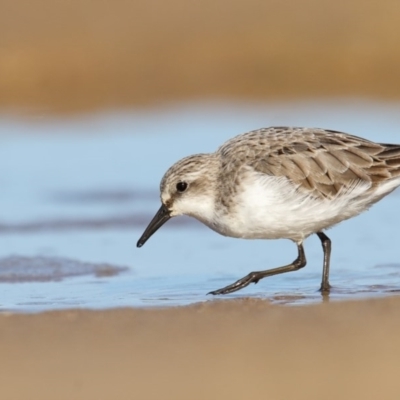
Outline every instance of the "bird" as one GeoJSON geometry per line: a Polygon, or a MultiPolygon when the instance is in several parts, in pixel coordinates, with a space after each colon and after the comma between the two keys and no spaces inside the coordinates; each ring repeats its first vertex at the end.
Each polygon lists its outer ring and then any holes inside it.
{"type": "Polygon", "coordinates": [[[400,185],[400,145],[379,143],[338,131],[326,129],[282,126],[257,129],[236,136],[226,142],[213,153],[195,154],[179,160],[167,170],[160,183],[161,206],[137,242],[137,247],[141,247],[170,218],[181,215],[187,215],[195,218],[216,232],[227,237],[250,239],[289,239],[297,245],[297,258],[291,263],[280,267],[252,272],[228,286],[208,293],[214,295],[223,295],[237,291],[266,277],[298,270],[307,265],[303,243],[310,235],[316,234],[321,242],[323,250],[323,264],[320,290],[324,295],[330,292],[329,274],[331,251],[331,241],[324,231],[339,223],[358,215],[390,193],[400,185]]]}

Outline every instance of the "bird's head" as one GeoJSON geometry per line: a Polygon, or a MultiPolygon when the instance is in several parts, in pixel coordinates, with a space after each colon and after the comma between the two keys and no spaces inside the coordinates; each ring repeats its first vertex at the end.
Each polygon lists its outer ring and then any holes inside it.
{"type": "Polygon", "coordinates": [[[211,220],[214,213],[215,185],[217,178],[217,161],[213,154],[197,154],[180,160],[168,169],[161,181],[160,188],[160,194],[162,205],[150,223],[137,243],[137,247],[141,247],[150,237],[154,233],[166,222],[172,217],[182,215],[186,215],[194,217],[203,222],[211,220]]]}

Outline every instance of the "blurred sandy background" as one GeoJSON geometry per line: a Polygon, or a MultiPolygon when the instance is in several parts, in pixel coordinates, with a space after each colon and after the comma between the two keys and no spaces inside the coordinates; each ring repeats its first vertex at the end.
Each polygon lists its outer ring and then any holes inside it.
{"type": "MultiPolygon", "coordinates": [[[[30,112],[83,112],[101,109],[155,105],[201,99],[256,100],[349,96],[400,99],[400,0],[356,0],[338,1],[316,0],[287,1],[277,0],[167,0],[132,1],[124,0],[0,0],[0,110],[30,112]]],[[[267,302],[255,300],[216,302],[187,307],[156,310],[61,311],[31,315],[0,315],[0,352],[1,356],[0,399],[132,399],[149,400],[260,399],[281,400],[398,399],[400,391],[398,375],[400,368],[400,298],[297,307],[271,306],[267,302]]]]}
{"type": "Polygon", "coordinates": [[[272,0],[204,0],[200,1],[170,0],[129,1],[125,0],[102,1],[88,0],[0,0],[0,107],[21,107],[52,111],[81,111],[86,109],[155,104],[161,102],[208,98],[263,99],[346,95],[398,98],[400,93],[400,2],[396,0],[353,0],[343,1],[321,0],[282,1],[272,0]]]}

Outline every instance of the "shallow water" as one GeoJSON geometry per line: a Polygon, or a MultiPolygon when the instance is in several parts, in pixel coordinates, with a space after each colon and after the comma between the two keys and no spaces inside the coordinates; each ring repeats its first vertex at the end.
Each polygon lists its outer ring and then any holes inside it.
{"type": "MultiPolygon", "coordinates": [[[[136,249],[136,241],[159,206],[158,189],[159,181],[166,169],[179,158],[193,153],[213,151],[228,138],[251,129],[273,125],[318,126],[347,132],[381,142],[400,142],[400,104],[352,101],[269,104],[195,104],[151,111],[119,112],[66,119],[19,119],[3,115],[0,119],[0,182],[2,190],[0,201],[0,310],[35,311],[75,307],[103,308],[125,306],[169,306],[216,300],[205,293],[226,285],[254,270],[270,268],[286,264],[296,258],[296,247],[289,241],[248,241],[222,237],[192,219],[183,217],[170,221],[140,249],[136,249]]],[[[396,191],[367,212],[328,231],[333,244],[331,271],[332,292],[330,299],[351,299],[390,295],[400,291],[399,205],[400,192],[396,191]]],[[[223,298],[254,296],[285,304],[301,304],[326,301],[318,292],[322,267],[322,250],[318,238],[311,237],[305,243],[308,265],[298,272],[272,277],[223,298]]]]}

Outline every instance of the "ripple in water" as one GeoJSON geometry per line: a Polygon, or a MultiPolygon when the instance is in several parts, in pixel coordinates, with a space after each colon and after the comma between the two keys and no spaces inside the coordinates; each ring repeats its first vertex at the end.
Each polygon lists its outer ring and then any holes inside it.
{"type": "Polygon", "coordinates": [[[0,283],[46,282],[53,281],[60,281],[66,278],[83,276],[88,275],[92,275],[96,277],[107,277],[114,276],[129,269],[126,267],[120,267],[107,264],[98,264],[58,257],[33,257],[11,256],[0,259],[0,283]]]}

